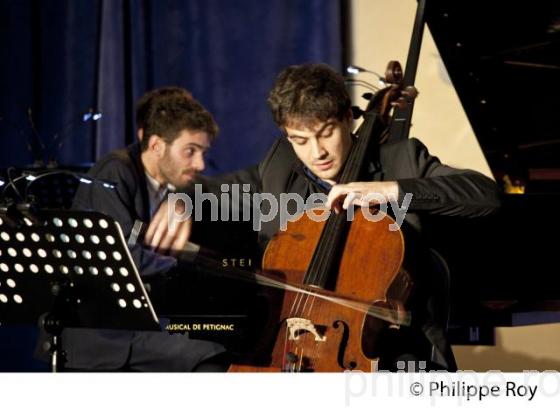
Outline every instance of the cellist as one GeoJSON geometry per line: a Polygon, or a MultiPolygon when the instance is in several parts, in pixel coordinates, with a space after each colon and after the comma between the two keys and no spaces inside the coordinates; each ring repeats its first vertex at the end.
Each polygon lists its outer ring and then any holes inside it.
{"type": "MultiPolygon", "coordinates": [[[[278,199],[281,193],[300,194],[304,200],[314,193],[328,193],[327,205],[340,212],[352,205],[369,207],[376,204],[363,200],[374,195],[377,204],[380,198],[395,199],[401,204],[406,194],[412,194],[403,225],[417,240],[415,248],[423,250],[421,271],[423,279],[412,309],[412,325],[398,330],[389,329],[380,341],[382,354],[377,368],[392,371],[434,369],[456,370],[456,365],[451,348],[446,339],[447,302],[442,295],[441,273],[436,273],[438,267],[429,251],[429,245],[422,240],[423,232],[422,217],[427,214],[461,217],[480,217],[493,213],[500,205],[498,187],[490,178],[471,170],[453,168],[443,164],[416,138],[384,144],[371,152],[366,179],[347,184],[336,184],[353,144],[351,102],[343,77],[329,66],[321,64],[305,64],[286,68],[278,76],[267,100],[274,119],[283,134],[273,145],[266,156],[258,165],[205,182],[211,191],[222,184],[250,184],[252,192],[269,193],[278,199]]],[[[278,213],[272,221],[264,222],[258,234],[260,250],[264,250],[269,240],[280,228],[278,213]]],[[[269,214],[268,202],[263,202],[262,212],[269,214]]],[[[295,204],[288,202],[288,212],[293,213],[295,204]]]]}

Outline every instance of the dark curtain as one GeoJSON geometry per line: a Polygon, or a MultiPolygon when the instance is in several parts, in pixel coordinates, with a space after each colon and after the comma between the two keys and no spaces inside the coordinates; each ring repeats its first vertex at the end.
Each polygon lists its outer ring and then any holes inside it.
{"type": "Polygon", "coordinates": [[[210,173],[235,169],[256,161],[263,155],[277,133],[265,104],[267,93],[277,73],[285,66],[309,61],[324,62],[340,67],[342,57],[339,0],[240,0],[236,1],[214,0],[78,0],[1,0],[0,5],[0,103],[0,136],[3,149],[0,153],[0,167],[28,165],[33,162],[33,156],[27,146],[34,138],[28,115],[29,108],[46,152],[42,157],[46,161],[52,158],[65,165],[77,165],[94,161],[111,150],[129,143],[134,137],[133,121],[134,101],[148,89],[164,85],[179,85],[187,88],[214,114],[221,128],[221,133],[210,155],[210,173]],[[103,112],[103,119],[95,123],[81,121],[82,116],[90,107],[103,112]]]}
{"type": "MultiPolygon", "coordinates": [[[[208,172],[213,173],[236,169],[258,162],[278,133],[266,106],[266,96],[278,72],[287,65],[308,62],[326,62],[340,69],[342,60],[340,0],[30,0],[0,0],[0,168],[30,165],[35,159],[56,160],[63,165],[77,165],[93,162],[111,150],[125,145],[134,139],[134,101],[148,89],[165,85],[178,85],[189,89],[214,115],[222,131],[210,152],[208,172]],[[98,122],[82,122],[82,115],[91,108],[101,111],[104,117],[98,122]],[[31,131],[31,117],[37,132],[31,131]]],[[[0,327],[0,370],[28,370],[34,368],[29,359],[34,330],[0,327]]]]}

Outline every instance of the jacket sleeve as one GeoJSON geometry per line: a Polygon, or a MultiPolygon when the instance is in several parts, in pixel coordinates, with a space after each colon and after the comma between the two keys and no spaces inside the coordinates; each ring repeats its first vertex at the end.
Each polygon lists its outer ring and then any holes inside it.
{"type": "Polygon", "coordinates": [[[413,212],[424,211],[432,214],[454,216],[475,217],[487,215],[495,212],[500,206],[500,196],[497,184],[489,178],[478,172],[471,170],[462,170],[450,167],[441,163],[437,157],[430,155],[425,145],[416,139],[411,138],[408,145],[408,158],[414,177],[397,180],[399,187],[399,204],[403,201],[407,193],[413,194],[408,210],[413,212]]]}
{"type": "MultiPolygon", "coordinates": [[[[140,215],[136,215],[135,196],[136,189],[135,185],[137,181],[131,168],[118,159],[106,161],[96,166],[88,173],[94,177],[117,183],[115,189],[107,189],[98,184],[87,184],[81,183],[73,201],[73,209],[80,210],[91,210],[99,212],[111,217],[119,223],[126,239],[129,235],[136,219],[140,219],[140,215]]],[[[148,277],[167,272],[178,263],[175,258],[155,253],[138,243],[129,248],[134,262],[141,276],[148,277]]]]}

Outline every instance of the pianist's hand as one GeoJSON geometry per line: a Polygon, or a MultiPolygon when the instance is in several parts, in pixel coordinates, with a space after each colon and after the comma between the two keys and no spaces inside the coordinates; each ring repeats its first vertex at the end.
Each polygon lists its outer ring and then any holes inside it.
{"type": "Polygon", "coordinates": [[[184,201],[175,201],[175,212],[168,208],[168,202],[164,201],[152,219],[145,235],[144,240],[144,244],[152,248],[154,251],[166,254],[172,254],[183,251],[191,234],[192,226],[192,218],[185,219],[178,217],[184,213],[184,201]]]}

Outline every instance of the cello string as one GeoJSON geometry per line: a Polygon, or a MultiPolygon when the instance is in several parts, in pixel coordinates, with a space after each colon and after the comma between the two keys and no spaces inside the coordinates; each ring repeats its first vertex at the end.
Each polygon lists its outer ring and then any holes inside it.
{"type": "MultiPolygon", "coordinates": [[[[330,258],[325,257],[325,253],[330,253],[333,247],[332,241],[334,236],[332,233],[333,226],[336,222],[331,215],[324,228],[310,264],[306,278],[306,283],[321,286],[325,284],[319,281],[325,276],[318,273],[326,270],[324,262],[330,258]]],[[[319,305],[319,309],[314,309],[316,297],[315,294],[309,295],[305,295],[305,302],[302,310],[303,316],[309,318],[314,325],[316,318],[323,318],[322,310],[322,305],[319,305]],[[305,311],[309,301],[309,305],[308,312],[305,311]]],[[[309,335],[304,339],[313,345],[308,353],[310,355],[309,360],[314,360],[321,357],[320,350],[324,343],[317,341],[311,341],[309,335]]],[[[300,359],[299,371],[301,372],[303,357],[303,350],[300,359]]]]}
{"type": "Polygon", "coordinates": [[[313,305],[315,302],[315,297],[311,296],[308,296],[303,307],[303,314],[306,316],[311,316],[311,312],[313,309],[313,305]],[[311,301],[311,303],[309,305],[309,312],[306,313],[305,311],[305,307],[307,304],[307,303],[310,299],[311,301]]]}
{"type": "MultiPolygon", "coordinates": [[[[291,313],[295,313],[297,317],[301,317],[311,319],[310,314],[306,315],[305,311],[309,300],[311,299],[311,307],[315,299],[314,297],[309,295],[305,295],[298,293],[295,297],[298,301],[297,311],[291,313]],[[300,311],[300,304],[303,299],[305,299],[303,306],[300,311]]],[[[305,342],[307,339],[305,336],[299,343],[301,345],[301,352],[299,356],[298,372],[301,372],[302,365],[303,361],[305,342]]],[[[295,370],[295,362],[294,364],[294,372],[295,370]]],[[[295,341],[296,344],[299,341],[295,341]]],[[[311,313],[311,310],[308,312],[311,313]]],[[[313,320],[312,321],[313,324],[313,320]]]]}
{"type": "MultiPolygon", "coordinates": [[[[311,306],[313,305],[314,298],[309,296],[307,296],[305,300],[305,302],[302,308],[302,315],[305,316],[306,316],[305,310],[308,302],[311,298],[311,306]]],[[[311,314],[311,308],[309,309],[309,313],[306,314],[309,315],[311,314]]]]}
{"type": "MultiPolygon", "coordinates": [[[[297,294],[295,298],[295,299],[299,300],[297,302],[297,306],[293,314],[298,315],[300,315],[300,308],[301,302],[305,296],[307,300],[307,297],[302,294],[297,294]]],[[[304,309],[303,307],[302,312],[304,309]]],[[[304,302],[307,303],[307,302],[308,301],[304,302]]],[[[304,305],[305,307],[305,304],[304,305]]]]}
{"type": "MultiPolygon", "coordinates": [[[[313,307],[315,303],[316,298],[315,296],[311,297],[311,302],[309,310],[309,317],[318,318],[324,318],[325,316],[322,311],[323,311],[323,306],[319,304],[319,309],[313,307]],[[314,314],[312,317],[312,313],[314,314]]],[[[318,358],[322,357],[320,350],[325,344],[321,342],[315,341],[311,350],[310,356],[310,360],[315,360],[318,358]]],[[[315,324],[315,319],[311,321],[315,324]]],[[[325,334],[320,335],[325,337],[325,334]]]]}
{"type": "MultiPolygon", "coordinates": [[[[315,284],[323,282],[326,275],[330,273],[328,262],[332,262],[332,254],[336,249],[335,243],[346,223],[346,212],[338,214],[330,215],[321,234],[314,256],[311,263],[312,274],[310,276],[315,284]]],[[[373,127],[372,121],[364,121],[359,130],[359,137],[355,139],[354,143],[341,176],[341,183],[345,183],[353,181],[358,178],[361,163],[367,149],[369,138],[360,138],[363,135],[370,135],[373,127]]]]}
{"type": "Polygon", "coordinates": [[[282,362],[282,368],[283,370],[286,369],[286,355],[288,347],[288,332],[287,325],[286,323],[285,337],[283,353],[282,362]]]}
{"type": "MultiPolygon", "coordinates": [[[[305,296],[300,293],[294,294],[294,301],[290,310],[290,317],[301,317],[305,315],[300,314],[300,306],[301,302],[304,297],[306,298],[306,304],[308,296],[305,296]]],[[[296,344],[295,353],[297,358],[298,341],[293,341],[288,339],[289,334],[289,330],[286,324],[286,334],[284,352],[286,352],[290,345],[296,344]]],[[[295,361],[292,367],[292,371],[296,372],[295,371],[295,361]]],[[[303,313],[305,309],[305,303],[304,307],[301,312],[303,313]]],[[[303,357],[303,348],[302,350],[301,357],[303,357]]],[[[301,364],[299,369],[301,371],[301,364]]]]}
{"type": "MultiPolygon", "coordinates": [[[[321,282],[323,275],[318,274],[325,270],[325,261],[329,259],[324,253],[330,253],[333,247],[332,240],[334,236],[332,232],[333,226],[336,222],[331,215],[324,228],[310,264],[306,278],[306,283],[324,287],[325,284],[321,282]]],[[[315,318],[323,318],[326,317],[322,314],[323,306],[319,304],[319,309],[314,309],[316,297],[313,293],[312,295],[306,295],[302,314],[306,317],[310,319],[311,323],[315,324],[315,318]],[[308,305],[308,311],[305,310],[308,305]]],[[[312,344],[311,348],[307,351],[310,360],[314,361],[318,358],[322,357],[320,350],[324,343],[314,340],[308,335],[304,340],[312,344]]],[[[300,359],[299,371],[301,371],[303,356],[303,350],[300,359]]],[[[303,344],[306,345],[305,341],[303,344]]]]}
{"type": "MultiPolygon", "coordinates": [[[[309,293],[305,295],[305,302],[302,308],[301,312],[301,316],[307,318],[314,326],[315,322],[314,318],[311,314],[312,312],[315,299],[315,295],[313,292],[309,292],[309,293]],[[305,309],[310,299],[311,301],[309,308],[309,313],[306,314],[305,309]]],[[[310,337],[308,334],[307,337],[304,337],[300,344],[302,345],[302,349],[301,354],[299,361],[298,371],[301,372],[302,365],[304,353],[304,348],[307,344],[306,341],[309,341],[310,337]]],[[[314,346],[311,350],[311,355],[308,356],[311,361],[314,357],[317,357],[317,347],[318,343],[314,341],[314,346]]],[[[314,317],[323,317],[321,315],[317,316],[314,317]]]]}
{"type": "MultiPolygon", "coordinates": [[[[294,296],[294,305],[296,305],[296,300],[297,302],[297,306],[295,310],[293,308],[289,315],[292,317],[300,317],[304,316],[299,313],[299,311],[301,302],[304,297],[305,296],[299,293],[295,295],[294,296]]],[[[294,353],[297,358],[297,353],[298,347],[296,346],[300,344],[301,343],[297,340],[290,340],[290,345],[295,344],[296,344],[295,352],[294,353]]],[[[295,372],[295,367],[296,365],[294,361],[292,368],[293,372],[295,372]]],[[[303,355],[303,348],[301,354],[303,355]]]]}
{"type": "MultiPolygon", "coordinates": [[[[289,339],[289,330],[287,322],[285,322],[285,333],[283,360],[282,366],[283,368],[287,368],[286,361],[286,354],[288,349],[291,344],[291,342],[289,339]]],[[[300,300],[301,296],[299,293],[294,295],[294,300],[292,304],[292,306],[289,312],[289,317],[294,317],[295,315],[296,308],[296,304],[299,305],[299,298],[300,300]]]]}

